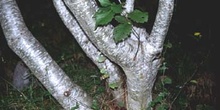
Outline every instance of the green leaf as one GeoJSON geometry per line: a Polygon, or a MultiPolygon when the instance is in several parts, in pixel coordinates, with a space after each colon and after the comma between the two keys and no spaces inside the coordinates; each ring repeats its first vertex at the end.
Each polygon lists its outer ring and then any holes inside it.
{"type": "Polygon", "coordinates": [[[169,106],[166,104],[160,104],[159,106],[158,104],[157,110],[168,110],[169,106]]]}
{"type": "Polygon", "coordinates": [[[103,69],[100,69],[100,73],[105,74],[107,74],[107,72],[105,68],[101,68],[103,69]]]}
{"type": "Polygon", "coordinates": [[[164,98],[167,94],[167,92],[161,92],[157,95],[160,97],[164,98]]]}
{"type": "Polygon", "coordinates": [[[190,83],[198,84],[196,83],[199,83],[195,80],[191,80],[190,83]]]}
{"type": "Polygon", "coordinates": [[[104,7],[110,6],[112,3],[108,0],[99,0],[100,5],[104,7]]]}
{"type": "Polygon", "coordinates": [[[96,26],[101,25],[105,25],[112,21],[113,18],[115,14],[109,7],[105,8],[101,8],[96,12],[95,16],[96,26]]]}
{"type": "Polygon", "coordinates": [[[166,66],[167,65],[164,65],[160,67],[159,70],[160,70],[164,71],[168,69],[166,66]]]}
{"type": "Polygon", "coordinates": [[[166,48],[172,48],[172,43],[168,42],[164,45],[166,48]]]}
{"type": "Polygon", "coordinates": [[[163,100],[163,96],[158,96],[154,99],[154,103],[158,103],[162,101],[163,100]]]}
{"type": "Polygon", "coordinates": [[[116,89],[118,86],[118,84],[116,83],[110,83],[109,86],[111,89],[116,89]]]}
{"type": "Polygon", "coordinates": [[[98,101],[94,99],[92,102],[92,110],[99,110],[99,105],[98,101]]]}
{"type": "Polygon", "coordinates": [[[106,59],[106,57],[102,55],[100,55],[98,59],[99,64],[100,63],[103,63],[106,59]]]}
{"type": "Polygon", "coordinates": [[[119,15],[115,16],[115,20],[120,23],[128,23],[128,19],[125,18],[127,17],[121,16],[117,16],[119,15]]]}
{"type": "Polygon", "coordinates": [[[103,74],[105,75],[102,75],[100,79],[102,80],[105,79],[109,78],[109,75],[107,74],[103,74]]]}
{"type": "Polygon", "coordinates": [[[123,9],[122,10],[122,5],[120,4],[112,4],[111,6],[111,10],[115,13],[121,13],[123,9]]]}
{"type": "Polygon", "coordinates": [[[172,84],[172,79],[168,77],[166,77],[163,79],[163,83],[166,84],[172,84]]]}
{"type": "Polygon", "coordinates": [[[132,28],[132,25],[127,23],[125,24],[120,24],[117,26],[115,28],[113,32],[113,36],[116,43],[120,42],[122,40],[126,39],[131,32],[132,28]]]}
{"type": "MultiPolygon", "coordinates": [[[[154,100],[149,103],[149,107],[151,107],[155,106],[156,102],[154,100]]],[[[151,110],[151,109],[150,108],[150,110],[151,110]]]]}
{"type": "Polygon", "coordinates": [[[77,110],[79,108],[79,104],[77,102],[76,106],[72,107],[71,110],[77,110]]]}
{"type": "Polygon", "coordinates": [[[129,18],[134,21],[138,23],[143,23],[148,21],[148,13],[147,12],[143,12],[139,10],[134,10],[134,11],[128,14],[128,18],[129,18]]]}

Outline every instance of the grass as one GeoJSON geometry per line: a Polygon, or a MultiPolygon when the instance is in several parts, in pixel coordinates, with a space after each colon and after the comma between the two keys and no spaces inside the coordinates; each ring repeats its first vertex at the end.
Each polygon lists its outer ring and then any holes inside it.
{"type": "MultiPolygon", "coordinates": [[[[80,86],[90,95],[94,98],[94,110],[100,110],[99,108],[102,106],[108,106],[107,102],[104,102],[106,99],[105,88],[105,84],[100,78],[98,69],[87,59],[80,48],[74,40],[72,36],[62,23],[54,9],[49,9],[52,8],[52,4],[41,4],[41,8],[40,12],[38,6],[35,10],[30,8],[38,5],[32,3],[33,1],[28,0],[18,1],[20,2],[24,2],[23,5],[25,5],[21,10],[23,14],[28,27],[33,34],[42,44],[46,49],[58,63],[61,67],[74,82],[80,86]],[[105,94],[104,99],[102,94],[105,94]],[[33,14],[28,13],[29,11],[33,14]]],[[[2,79],[2,75],[0,72],[0,90],[1,88],[0,97],[0,110],[58,110],[62,108],[46,89],[38,82],[37,85],[33,84],[28,88],[20,92],[13,89],[10,82],[10,78],[6,79],[2,79]]],[[[174,39],[172,48],[167,50],[166,56],[164,56],[167,63],[168,71],[167,69],[165,75],[171,77],[173,83],[167,86],[170,93],[167,99],[169,99],[167,103],[170,103],[173,99],[172,95],[176,96],[176,95],[180,88],[177,88],[177,86],[181,86],[190,77],[194,70],[197,65],[205,55],[198,54],[198,50],[202,51],[202,49],[193,49],[193,52],[188,50],[196,47],[205,48],[206,45],[198,45],[197,41],[191,48],[188,41],[184,44],[187,46],[183,46],[184,43],[180,44],[178,39],[171,38],[174,39]],[[195,61],[195,59],[199,59],[199,61],[195,61]]],[[[181,92],[175,103],[174,107],[181,109],[189,107],[189,99],[192,99],[194,97],[187,98],[187,93],[181,92]]],[[[10,53],[6,53],[4,59],[12,65],[5,65],[8,67],[14,65],[17,61],[10,61],[16,55],[10,55],[14,52],[10,53]]],[[[206,84],[207,80],[207,76],[203,78],[204,74],[203,74],[192,79],[197,81],[197,85],[202,84],[206,84]]],[[[200,103],[195,107],[201,110],[211,110],[209,105],[200,103]]],[[[200,85],[195,87],[197,87],[197,91],[201,89],[200,85]]],[[[190,89],[191,85],[187,85],[189,91],[193,89],[190,89]]],[[[160,89],[154,93],[159,92],[164,92],[160,89]]],[[[13,70],[13,68],[9,68],[6,70],[13,70]]],[[[162,74],[157,74],[159,78],[162,74]]],[[[41,1],[38,0],[34,2],[41,1]]],[[[45,0],[40,0],[45,2],[45,0]]],[[[203,53],[208,53],[204,51],[203,53]]],[[[183,37],[186,39],[186,36],[183,37]]]]}
{"type": "Polygon", "coordinates": [[[1,95],[0,108],[2,110],[51,110],[55,108],[61,108],[61,107],[56,101],[50,94],[43,86],[39,84],[39,86],[35,87],[33,84],[28,88],[22,91],[20,91],[13,89],[13,88],[9,83],[8,90],[5,95],[1,95]]]}
{"type": "MultiPolygon", "coordinates": [[[[99,71],[93,63],[80,51],[79,47],[72,46],[72,51],[69,51],[68,47],[71,47],[72,43],[67,43],[61,48],[60,46],[59,54],[54,57],[60,66],[73,81],[75,83],[82,87],[89,95],[95,99],[93,105],[94,110],[100,110],[101,107],[104,110],[108,110],[108,100],[112,100],[108,96],[105,91],[105,82],[100,79],[100,75],[99,71]]],[[[33,84],[28,88],[23,91],[14,90],[10,82],[4,79],[4,84],[0,83],[0,87],[5,84],[5,88],[1,88],[0,101],[0,110],[58,110],[63,108],[59,104],[43,86],[38,81],[37,84],[33,84]]],[[[172,47],[173,52],[168,52],[166,59],[168,69],[165,74],[170,77],[174,81],[166,89],[170,92],[166,99],[160,101],[166,101],[166,103],[170,103],[174,100],[173,97],[177,94],[180,89],[176,87],[180,85],[187,81],[195,69],[196,65],[198,66],[198,62],[194,61],[195,58],[194,55],[185,53],[182,51],[178,52],[177,50],[182,48],[177,46],[172,47]]],[[[173,106],[176,108],[183,110],[188,107],[189,109],[190,100],[194,97],[187,97],[188,94],[183,91],[190,90],[191,92],[191,85],[187,85],[179,95],[176,100],[173,106]]],[[[212,110],[212,104],[197,103],[195,108],[200,108],[206,110],[212,110]]],[[[191,79],[196,81],[197,85],[201,85],[208,77],[201,79],[204,74],[202,74],[196,78],[191,79]]],[[[205,90],[199,86],[196,86],[197,90],[203,91],[201,90],[205,90]]],[[[165,92],[161,89],[154,93],[158,95],[160,91],[165,92]]],[[[202,85],[202,87],[209,86],[205,83],[203,83],[207,85],[202,85]]],[[[158,74],[158,78],[162,75],[158,74]]],[[[199,95],[204,95],[203,93],[199,95]]]]}
{"type": "MultiPolygon", "coordinates": [[[[4,79],[4,83],[5,83],[7,89],[2,89],[5,90],[4,93],[0,94],[0,110],[58,110],[63,108],[59,105],[59,104],[44,87],[39,81],[34,78],[36,80],[29,87],[22,91],[15,90],[10,82],[4,79]]],[[[100,94],[104,93],[105,89],[104,84],[100,79],[99,72],[95,66],[90,62],[91,63],[87,63],[90,61],[84,61],[89,59],[84,58],[76,59],[73,58],[65,60],[65,58],[61,60],[59,64],[66,73],[73,81],[75,83],[82,87],[90,96],[95,97],[99,97],[100,94]]]]}

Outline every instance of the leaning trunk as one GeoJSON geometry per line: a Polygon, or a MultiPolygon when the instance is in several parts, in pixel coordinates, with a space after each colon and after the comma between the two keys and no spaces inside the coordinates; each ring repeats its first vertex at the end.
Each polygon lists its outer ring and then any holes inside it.
{"type": "Polygon", "coordinates": [[[71,81],[71,80],[57,64],[51,57],[47,52],[41,45],[33,36],[30,32],[25,25],[15,0],[0,0],[0,23],[9,46],[25,63],[36,77],[41,82],[57,101],[61,104],[63,108],[69,110],[74,107],[76,107],[80,110],[89,110],[91,106],[91,98],[78,86],[71,81]]]}
{"type": "Polygon", "coordinates": [[[117,84],[117,89],[109,89],[113,96],[116,103],[120,104],[125,103],[124,97],[125,93],[125,91],[123,86],[124,82],[123,84],[124,79],[123,78],[123,74],[120,68],[116,64],[112,62],[107,58],[103,61],[98,61],[98,58],[103,55],[94,45],[89,39],[80,26],[74,17],[65,5],[65,3],[61,0],[53,0],[54,4],[55,7],[57,11],[63,22],[69,30],[78,43],[86,54],[94,63],[100,70],[103,69],[105,69],[107,74],[108,74],[109,78],[106,79],[108,85],[106,86],[113,84],[117,84]]]}

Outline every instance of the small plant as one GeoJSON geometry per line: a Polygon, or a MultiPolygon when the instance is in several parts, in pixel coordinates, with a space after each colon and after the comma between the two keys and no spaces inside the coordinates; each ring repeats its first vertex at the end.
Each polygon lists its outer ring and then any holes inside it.
{"type": "Polygon", "coordinates": [[[159,89],[160,90],[161,90],[159,94],[153,99],[155,100],[152,100],[147,110],[151,110],[151,108],[156,108],[156,110],[168,110],[169,108],[169,104],[167,100],[167,98],[170,94],[168,90],[168,89],[165,88],[165,85],[169,85],[172,84],[172,79],[165,75],[165,72],[167,68],[166,63],[167,62],[164,62],[161,67],[160,70],[162,72],[162,76],[159,77],[159,84],[157,85],[159,89]]]}
{"type": "Polygon", "coordinates": [[[127,38],[130,34],[132,30],[132,25],[136,23],[144,23],[148,21],[148,14],[147,12],[143,12],[137,9],[136,9],[130,13],[122,14],[123,10],[123,3],[121,4],[117,4],[108,0],[99,0],[99,2],[101,6],[94,16],[96,21],[96,27],[99,26],[101,26],[109,24],[112,20],[116,20],[118,23],[118,25],[114,28],[113,33],[113,38],[115,41],[117,43],[127,38]]]}

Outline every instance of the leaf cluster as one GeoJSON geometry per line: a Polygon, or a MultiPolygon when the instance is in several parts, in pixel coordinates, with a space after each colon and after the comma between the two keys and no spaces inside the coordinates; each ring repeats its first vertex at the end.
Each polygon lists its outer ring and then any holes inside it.
{"type": "Polygon", "coordinates": [[[95,14],[96,27],[99,26],[103,26],[109,24],[113,19],[117,21],[119,23],[114,29],[113,34],[113,38],[115,41],[117,43],[127,38],[130,34],[132,30],[132,24],[135,23],[144,23],[148,21],[148,14],[147,12],[143,12],[139,10],[135,9],[133,12],[126,14],[128,15],[123,15],[121,14],[123,10],[123,3],[121,4],[117,4],[108,0],[99,0],[101,6],[97,12],[95,14]]]}

